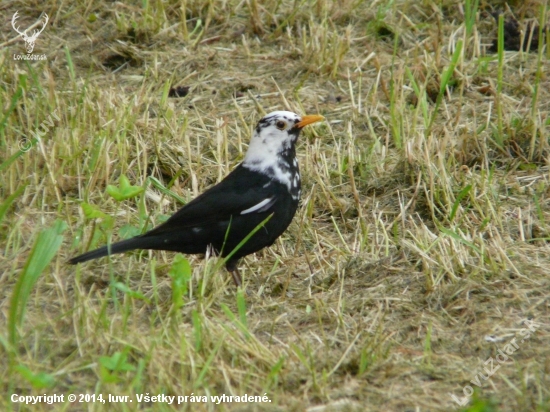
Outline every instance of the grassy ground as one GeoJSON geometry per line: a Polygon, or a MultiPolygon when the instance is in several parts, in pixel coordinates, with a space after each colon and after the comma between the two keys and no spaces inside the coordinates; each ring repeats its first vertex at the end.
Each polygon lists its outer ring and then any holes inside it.
{"type": "Polygon", "coordinates": [[[545,1],[500,2],[420,1],[227,1],[59,2],[48,0],[1,3],[0,100],[0,321],[2,410],[46,410],[363,411],[450,411],[506,411],[550,411],[550,191],[549,186],[550,82],[548,75],[550,50],[531,21],[547,21],[545,1]],[[272,248],[242,260],[247,296],[236,290],[215,259],[190,258],[192,277],[180,300],[177,275],[185,274],[184,262],[173,270],[174,254],[161,252],[127,253],[73,267],[66,264],[68,257],[159,223],[187,201],[224,177],[243,157],[254,123],[267,111],[286,108],[304,114],[323,114],[327,122],[306,129],[298,148],[304,186],[302,204],[290,228],[272,248]],[[532,51],[491,51],[499,29],[491,13],[500,10],[519,19],[532,51]],[[51,21],[37,39],[34,54],[45,54],[48,60],[27,62],[12,57],[25,52],[24,43],[11,28],[10,18],[18,9],[21,27],[29,26],[45,11],[51,21]],[[178,406],[136,399],[139,394],[181,396],[266,396],[270,403],[194,403],[191,397],[178,406]],[[145,191],[120,203],[105,192],[108,185],[118,186],[120,175],[145,191]],[[11,401],[11,395],[65,394],[63,403],[26,406],[11,401]],[[68,394],[102,394],[106,402],[67,402],[68,394]],[[190,87],[186,97],[168,98],[170,87],[190,87]],[[107,395],[128,395],[133,402],[110,403],[107,395]]]}

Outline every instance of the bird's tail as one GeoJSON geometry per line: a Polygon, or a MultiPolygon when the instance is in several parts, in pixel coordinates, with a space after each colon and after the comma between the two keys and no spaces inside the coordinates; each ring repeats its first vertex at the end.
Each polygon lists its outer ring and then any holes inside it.
{"type": "Polygon", "coordinates": [[[68,260],[68,263],[73,264],[81,263],[90,260],[113,254],[117,254],[136,249],[155,249],[155,239],[151,238],[146,240],[143,237],[140,236],[114,243],[85,253],[68,260]]]}

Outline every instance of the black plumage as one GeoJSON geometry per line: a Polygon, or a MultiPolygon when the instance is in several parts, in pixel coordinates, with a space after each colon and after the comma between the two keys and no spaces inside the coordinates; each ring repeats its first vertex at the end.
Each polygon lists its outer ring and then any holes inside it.
{"type": "Polygon", "coordinates": [[[299,170],[295,155],[295,144],[302,127],[322,119],[322,116],[299,116],[290,112],[279,111],[271,113],[260,120],[256,128],[248,151],[243,162],[239,165],[223,180],[184,206],[163,224],[140,236],[114,243],[72,258],[68,263],[75,264],[108,255],[138,249],[166,250],[191,254],[203,254],[210,246],[223,257],[229,256],[244,238],[269,217],[265,224],[227,260],[226,267],[232,274],[236,284],[240,286],[240,277],[237,270],[237,265],[240,258],[269,246],[284,232],[292,220],[297,209],[301,190],[299,170]]]}

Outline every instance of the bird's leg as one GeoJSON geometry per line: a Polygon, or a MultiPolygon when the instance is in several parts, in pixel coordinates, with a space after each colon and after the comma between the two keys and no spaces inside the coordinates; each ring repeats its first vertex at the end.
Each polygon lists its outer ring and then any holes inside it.
{"type": "Polygon", "coordinates": [[[235,284],[238,288],[242,286],[242,280],[237,266],[238,264],[238,259],[231,259],[226,262],[226,268],[231,274],[235,284]]]}
{"type": "Polygon", "coordinates": [[[241,287],[242,285],[242,280],[239,272],[237,268],[233,268],[235,269],[230,271],[230,272],[234,281],[234,282],[237,287],[241,287]]]}

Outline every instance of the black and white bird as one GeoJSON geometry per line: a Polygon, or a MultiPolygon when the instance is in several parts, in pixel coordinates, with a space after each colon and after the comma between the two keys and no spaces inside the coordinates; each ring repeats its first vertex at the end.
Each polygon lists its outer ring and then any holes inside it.
{"type": "Polygon", "coordinates": [[[300,116],[290,111],[274,111],[261,119],[256,126],[244,160],[223,180],[184,206],[164,223],[148,232],[139,236],[108,245],[72,258],[69,263],[74,264],[109,255],[136,249],[164,250],[193,254],[204,254],[210,246],[222,257],[226,257],[256,228],[269,217],[268,221],[226,261],[226,268],[232,275],[237,286],[241,286],[241,280],[237,267],[240,258],[272,245],[291,223],[297,209],[301,193],[301,182],[295,147],[300,131],[304,126],[323,120],[322,116],[316,115],[300,116]]]}

